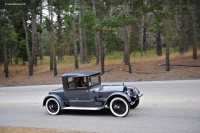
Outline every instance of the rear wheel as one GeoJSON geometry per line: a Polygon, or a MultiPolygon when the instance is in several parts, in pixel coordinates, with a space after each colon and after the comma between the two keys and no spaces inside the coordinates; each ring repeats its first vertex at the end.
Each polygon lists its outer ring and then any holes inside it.
{"type": "Polygon", "coordinates": [[[116,97],[112,99],[110,103],[110,109],[113,114],[114,115],[118,117],[122,117],[126,116],[129,112],[130,108],[129,104],[124,99],[119,97],[116,97]]]}
{"type": "Polygon", "coordinates": [[[61,109],[60,110],[60,105],[58,101],[54,98],[49,98],[46,102],[46,108],[48,113],[52,115],[56,115],[59,114],[59,113],[61,109]]]}

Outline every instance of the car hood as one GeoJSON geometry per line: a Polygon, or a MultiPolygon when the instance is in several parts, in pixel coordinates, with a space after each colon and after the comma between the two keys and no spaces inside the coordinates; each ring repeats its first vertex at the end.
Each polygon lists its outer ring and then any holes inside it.
{"type": "Polygon", "coordinates": [[[102,92],[123,92],[125,88],[125,86],[121,85],[105,85],[101,86],[101,87],[99,91],[102,92]]]}

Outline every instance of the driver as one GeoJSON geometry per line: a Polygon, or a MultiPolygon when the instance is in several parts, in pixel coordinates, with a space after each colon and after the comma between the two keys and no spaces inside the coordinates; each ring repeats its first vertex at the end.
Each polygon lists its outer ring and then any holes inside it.
{"type": "Polygon", "coordinates": [[[74,80],[76,80],[76,87],[86,87],[86,82],[84,81],[84,77],[78,77],[74,80]]]}

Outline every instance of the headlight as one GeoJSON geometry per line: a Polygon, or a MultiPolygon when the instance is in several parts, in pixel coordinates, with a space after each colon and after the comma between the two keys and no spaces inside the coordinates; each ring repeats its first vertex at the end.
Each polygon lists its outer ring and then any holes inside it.
{"type": "Polygon", "coordinates": [[[130,97],[133,93],[133,90],[131,89],[129,90],[127,90],[127,93],[130,97]]]}

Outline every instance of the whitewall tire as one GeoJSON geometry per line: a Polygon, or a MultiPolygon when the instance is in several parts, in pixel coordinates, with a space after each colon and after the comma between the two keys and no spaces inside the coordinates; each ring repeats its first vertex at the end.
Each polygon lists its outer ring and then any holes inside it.
{"type": "Polygon", "coordinates": [[[59,113],[61,109],[60,110],[60,105],[58,101],[54,98],[49,98],[46,102],[46,106],[45,104],[47,112],[52,115],[56,115],[59,114],[59,113]]]}
{"type": "Polygon", "coordinates": [[[114,115],[118,117],[122,117],[126,116],[129,112],[130,108],[130,106],[127,102],[127,101],[120,97],[116,97],[112,99],[110,103],[110,109],[113,114],[114,115]]]}

